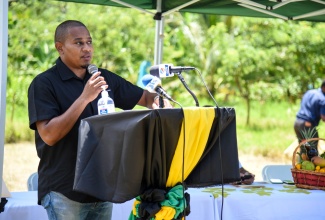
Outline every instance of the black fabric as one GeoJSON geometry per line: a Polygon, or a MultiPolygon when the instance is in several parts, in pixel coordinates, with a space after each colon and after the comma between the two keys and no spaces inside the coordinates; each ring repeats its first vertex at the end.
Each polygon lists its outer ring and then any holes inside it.
{"type": "MultiPolygon", "coordinates": [[[[28,104],[30,128],[35,130],[35,141],[38,155],[40,159],[38,170],[39,177],[38,188],[38,205],[40,201],[48,192],[53,191],[60,192],[70,199],[84,203],[100,201],[99,199],[88,195],[73,191],[73,186],[78,144],[78,132],[80,120],[97,114],[97,102],[101,95],[100,95],[85,108],[75,125],[68,134],[53,146],[48,146],[41,138],[36,128],[36,121],[51,119],[64,113],[81,94],[85,85],[91,76],[88,72],[84,79],[77,77],[59,58],[56,62],[56,65],[35,77],[30,86],[28,92],[28,104]]],[[[133,85],[119,76],[107,70],[99,69],[102,75],[109,84],[109,95],[114,99],[116,107],[123,109],[130,109],[134,107],[141,98],[143,91],[141,88],[133,85]]]]}
{"type": "Polygon", "coordinates": [[[184,216],[188,216],[190,213],[190,194],[188,194],[187,192],[184,194],[186,202],[186,206],[185,210],[181,213],[179,215],[177,218],[178,219],[183,219],[184,216]]]}
{"type": "MultiPolygon", "coordinates": [[[[102,116],[96,116],[84,119],[80,123],[78,153],[74,186],[74,190],[105,200],[116,203],[122,203],[142,194],[149,188],[165,189],[169,170],[178,141],[183,118],[183,109],[173,109],[164,109],[133,111],[120,112],[102,116]]],[[[214,108],[217,112],[204,154],[198,165],[185,182],[189,185],[211,185],[223,182],[233,182],[239,180],[239,171],[236,134],[235,111],[231,108],[214,108]],[[222,148],[222,162],[220,158],[220,148],[222,148]]]]}
{"type": "Polygon", "coordinates": [[[188,187],[200,187],[218,184],[235,182],[240,180],[237,142],[236,127],[236,118],[235,109],[231,108],[215,108],[216,116],[211,129],[206,149],[199,162],[185,181],[188,187]]]}
{"type": "Polygon", "coordinates": [[[181,109],[158,109],[156,110],[136,110],[91,117],[81,121],[79,133],[79,144],[74,189],[94,196],[101,199],[118,203],[127,201],[141,194],[148,188],[156,188],[163,189],[167,180],[169,169],[178,140],[182,122],[183,114],[181,109]]]}
{"type": "Polygon", "coordinates": [[[155,216],[155,215],[161,208],[160,204],[159,203],[165,200],[166,190],[156,189],[148,189],[150,190],[146,190],[140,197],[141,199],[141,203],[139,207],[139,216],[144,219],[149,219],[155,216]]]}
{"type": "Polygon", "coordinates": [[[5,207],[5,206],[8,201],[6,198],[1,198],[0,209],[0,213],[4,211],[5,207]]]}

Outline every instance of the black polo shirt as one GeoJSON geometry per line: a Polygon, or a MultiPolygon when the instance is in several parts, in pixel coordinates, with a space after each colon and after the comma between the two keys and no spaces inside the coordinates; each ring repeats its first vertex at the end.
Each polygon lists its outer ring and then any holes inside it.
{"type": "MultiPolygon", "coordinates": [[[[81,119],[98,114],[97,106],[97,102],[101,94],[85,108],[78,120],[69,133],[57,143],[53,146],[48,146],[41,138],[36,128],[36,122],[42,120],[48,120],[58,116],[64,113],[81,94],[86,83],[91,76],[88,72],[83,80],[78,77],[58,58],[55,66],[36,76],[32,82],[28,90],[29,127],[35,131],[35,138],[37,153],[40,160],[38,171],[39,176],[38,193],[38,204],[45,195],[51,191],[55,191],[63,194],[72,200],[79,202],[86,203],[100,201],[96,198],[77,192],[73,191],[73,186],[76,162],[78,142],[78,130],[81,119]]],[[[132,84],[121,77],[105,69],[99,69],[109,86],[109,95],[114,101],[116,107],[126,110],[132,109],[139,101],[144,90],[132,84]]]]}

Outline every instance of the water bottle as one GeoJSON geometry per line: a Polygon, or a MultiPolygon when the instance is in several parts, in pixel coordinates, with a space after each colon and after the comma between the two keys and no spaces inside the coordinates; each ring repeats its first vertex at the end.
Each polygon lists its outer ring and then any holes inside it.
{"type": "Polygon", "coordinates": [[[101,93],[101,97],[98,101],[98,105],[97,103],[98,109],[98,114],[101,115],[107,114],[110,113],[115,112],[115,105],[113,99],[109,97],[109,95],[107,91],[103,89],[103,91],[101,93]]]}

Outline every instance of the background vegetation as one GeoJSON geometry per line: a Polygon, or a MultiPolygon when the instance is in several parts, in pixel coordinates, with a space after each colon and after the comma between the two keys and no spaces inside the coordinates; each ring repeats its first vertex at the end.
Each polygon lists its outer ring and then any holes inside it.
{"type": "MultiPolygon", "coordinates": [[[[238,142],[239,150],[249,153],[275,157],[283,152],[283,150],[295,140],[293,124],[302,94],[308,89],[319,87],[324,77],[325,57],[325,23],[285,21],[277,19],[244,18],[238,17],[193,14],[189,13],[174,13],[165,18],[164,53],[163,63],[171,63],[178,66],[193,66],[198,69],[219,106],[228,106],[236,108],[238,142]]],[[[58,55],[54,48],[53,37],[56,26],[63,21],[69,19],[80,20],[88,26],[94,40],[95,54],[93,62],[97,65],[108,69],[135,83],[138,79],[140,66],[143,61],[153,62],[155,27],[155,22],[151,16],[132,9],[119,8],[52,1],[31,0],[9,1],[9,33],[7,106],[5,142],[10,143],[25,141],[33,141],[33,133],[28,127],[27,100],[27,89],[33,78],[53,65],[58,55]]],[[[194,106],[195,102],[176,77],[162,80],[164,87],[172,97],[184,106],[194,106]]],[[[190,88],[198,98],[201,106],[214,104],[198,74],[193,71],[182,74],[190,88]]],[[[324,133],[321,126],[319,132],[324,133]]]]}

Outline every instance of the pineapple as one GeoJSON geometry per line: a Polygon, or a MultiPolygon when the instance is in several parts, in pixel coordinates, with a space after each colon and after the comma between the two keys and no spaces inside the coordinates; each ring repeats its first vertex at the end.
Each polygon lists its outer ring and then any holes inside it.
{"type": "MultiPolygon", "coordinates": [[[[302,144],[300,150],[300,155],[303,160],[305,159],[309,160],[313,157],[318,155],[317,147],[318,141],[316,140],[312,141],[309,141],[302,144]],[[307,154],[307,158],[305,157],[307,154]]],[[[314,138],[317,132],[317,130],[314,126],[314,128],[308,128],[307,130],[305,129],[300,131],[303,138],[304,139],[299,141],[302,142],[308,139],[314,138]]]]}

